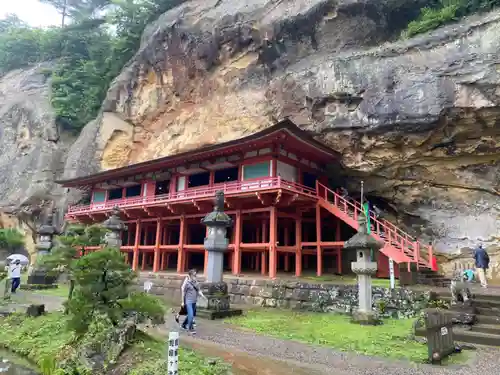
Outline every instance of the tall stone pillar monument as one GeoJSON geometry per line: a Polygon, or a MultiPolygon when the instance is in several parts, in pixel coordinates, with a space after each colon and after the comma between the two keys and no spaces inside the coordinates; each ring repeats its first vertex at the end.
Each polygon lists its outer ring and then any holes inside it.
{"type": "Polygon", "coordinates": [[[110,217],[103,222],[102,226],[109,231],[105,235],[104,241],[107,247],[120,248],[122,245],[122,231],[126,229],[126,226],[120,217],[120,212],[119,208],[115,206],[110,217]]]}
{"type": "Polygon", "coordinates": [[[374,325],[380,323],[372,308],[372,275],[376,274],[377,270],[377,263],[371,261],[371,253],[375,253],[383,247],[383,243],[378,241],[367,233],[367,221],[365,215],[360,215],[358,219],[359,226],[358,231],[355,235],[345,242],[343,250],[356,252],[356,261],[351,263],[351,269],[357,275],[358,287],[358,308],[353,314],[353,321],[361,324],[370,325],[374,325]]]}
{"type": "Polygon", "coordinates": [[[33,284],[44,285],[53,284],[57,281],[57,277],[47,274],[46,270],[40,264],[43,257],[49,253],[53,246],[53,238],[56,233],[56,229],[53,224],[53,212],[51,211],[47,216],[43,223],[39,227],[37,231],[36,250],[37,248],[36,265],[32,272],[28,277],[27,284],[33,284]]]}
{"type": "Polygon", "coordinates": [[[224,253],[227,251],[229,244],[227,237],[227,228],[232,227],[232,220],[224,211],[224,192],[218,191],[215,198],[214,210],[205,216],[201,221],[207,228],[207,236],[204,241],[204,246],[208,253],[208,258],[206,266],[206,281],[201,286],[203,294],[207,297],[207,301],[199,301],[201,309],[198,315],[211,319],[222,318],[237,315],[241,315],[242,311],[230,308],[230,298],[228,292],[228,286],[223,280],[223,267],[224,253]]]}

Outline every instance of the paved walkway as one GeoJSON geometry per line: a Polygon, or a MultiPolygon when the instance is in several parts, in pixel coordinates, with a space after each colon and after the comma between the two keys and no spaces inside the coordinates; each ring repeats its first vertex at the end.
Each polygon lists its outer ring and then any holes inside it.
{"type": "MultiPolygon", "coordinates": [[[[290,373],[309,375],[323,374],[327,375],[498,375],[500,370],[500,350],[494,348],[478,347],[475,358],[470,364],[444,367],[425,365],[417,365],[404,362],[397,362],[336,351],[332,349],[304,344],[292,341],[277,339],[234,328],[219,321],[204,321],[199,318],[196,338],[192,338],[181,332],[181,340],[194,348],[198,347],[207,350],[215,356],[222,352],[221,357],[226,357],[223,353],[231,353],[233,358],[239,356],[246,356],[248,363],[252,362],[260,367],[266,367],[266,363],[282,361],[282,368],[287,370],[283,375],[290,373]]],[[[40,302],[45,303],[48,311],[60,308],[62,299],[58,297],[46,296],[25,292],[20,298],[33,303],[40,302]]],[[[170,330],[179,330],[170,314],[165,326],[153,330],[165,337],[170,330]]],[[[269,371],[253,373],[255,374],[282,375],[282,373],[268,369],[269,371]]]]}

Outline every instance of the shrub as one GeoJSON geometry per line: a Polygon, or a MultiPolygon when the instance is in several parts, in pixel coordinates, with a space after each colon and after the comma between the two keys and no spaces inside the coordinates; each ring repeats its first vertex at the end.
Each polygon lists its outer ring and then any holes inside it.
{"type": "Polygon", "coordinates": [[[164,323],[164,318],[166,310],[164,306],[158,298],[143,292],[134,292],[129,295],[129,297],[119,302],[122,306],[125,315],[136,314],[140,322],[144,322],[147,320],[151,320],[155,324],[160,324],[164,323]]]}
{"type": "Polygon", "coordinates": [[[402,34],[402,37],[407,38],[433,30],[439,27],[453,22],[465,16],[480,12],[488,11],[496,7],[500,6],[500,0],[440,0],[436,3],[435,1],[429,1],[429,6],[422,8],[418,18],[410,22],[405,30],[402,34]]]}

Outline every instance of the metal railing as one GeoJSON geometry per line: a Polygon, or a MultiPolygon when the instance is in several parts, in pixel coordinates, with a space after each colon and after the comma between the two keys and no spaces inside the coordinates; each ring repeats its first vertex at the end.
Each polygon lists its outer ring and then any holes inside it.
{"type": "MultiPolygon", "coordinates": [[[[423,245],[416,239],[390,222],[384,219],[379,219],[375,213],[370,210],[369,213],[373,233],[388,244],[408,257],[418,264],[424,266],[432,268],[432,247],[423,245]]],[[[327,187],[317,182],[317,193],[318,197],[332,204],[354,220],[357,221],[359,215],[363,213],[363,208],[360,202],[353,199],[343,197],[327,187]]]]}

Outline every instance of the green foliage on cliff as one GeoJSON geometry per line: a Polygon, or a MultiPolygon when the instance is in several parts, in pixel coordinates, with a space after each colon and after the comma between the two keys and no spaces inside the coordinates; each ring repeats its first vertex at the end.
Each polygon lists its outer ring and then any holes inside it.
{"type": "Polygon", "coordinates": [[[24,246],[24,238],[23,234],[14,228],[9,228],[5,229],[0,229],[0,248],[7,250],[10,254],[14,253],[24,246]]]}
{"type": "Polygon", "coordinates": [[[162,13],[183,2],[183,0],[91,0],[79,1],[42,0],[55,6],[61,14],[61,27],[42,28],[30,27],[14,15],[9,15],[0,21],[0,76],[14,69],[23,68],[44,61],[55,61],[55,67],[47,74],[52,74],[52,103],[59,122],[65,129],[77,132],[88,122],[96,117],[111,81],[117,76],[123,67],[138,50],[142,33],[147,24],[151,23],[162,13]],[[72,21],[68,25],[67,18],[72,21]]]}
{"type": "Polygon", "coordinates": [[[491,10],[496,7],[500,6],[500,0],[430,0],[428,6],[422,9],[418,18],[410,22],[407,28],[401,35],[407,38],[433,30],[444,25],[458,20],[463,17],[474,14],[491,10]]]}

